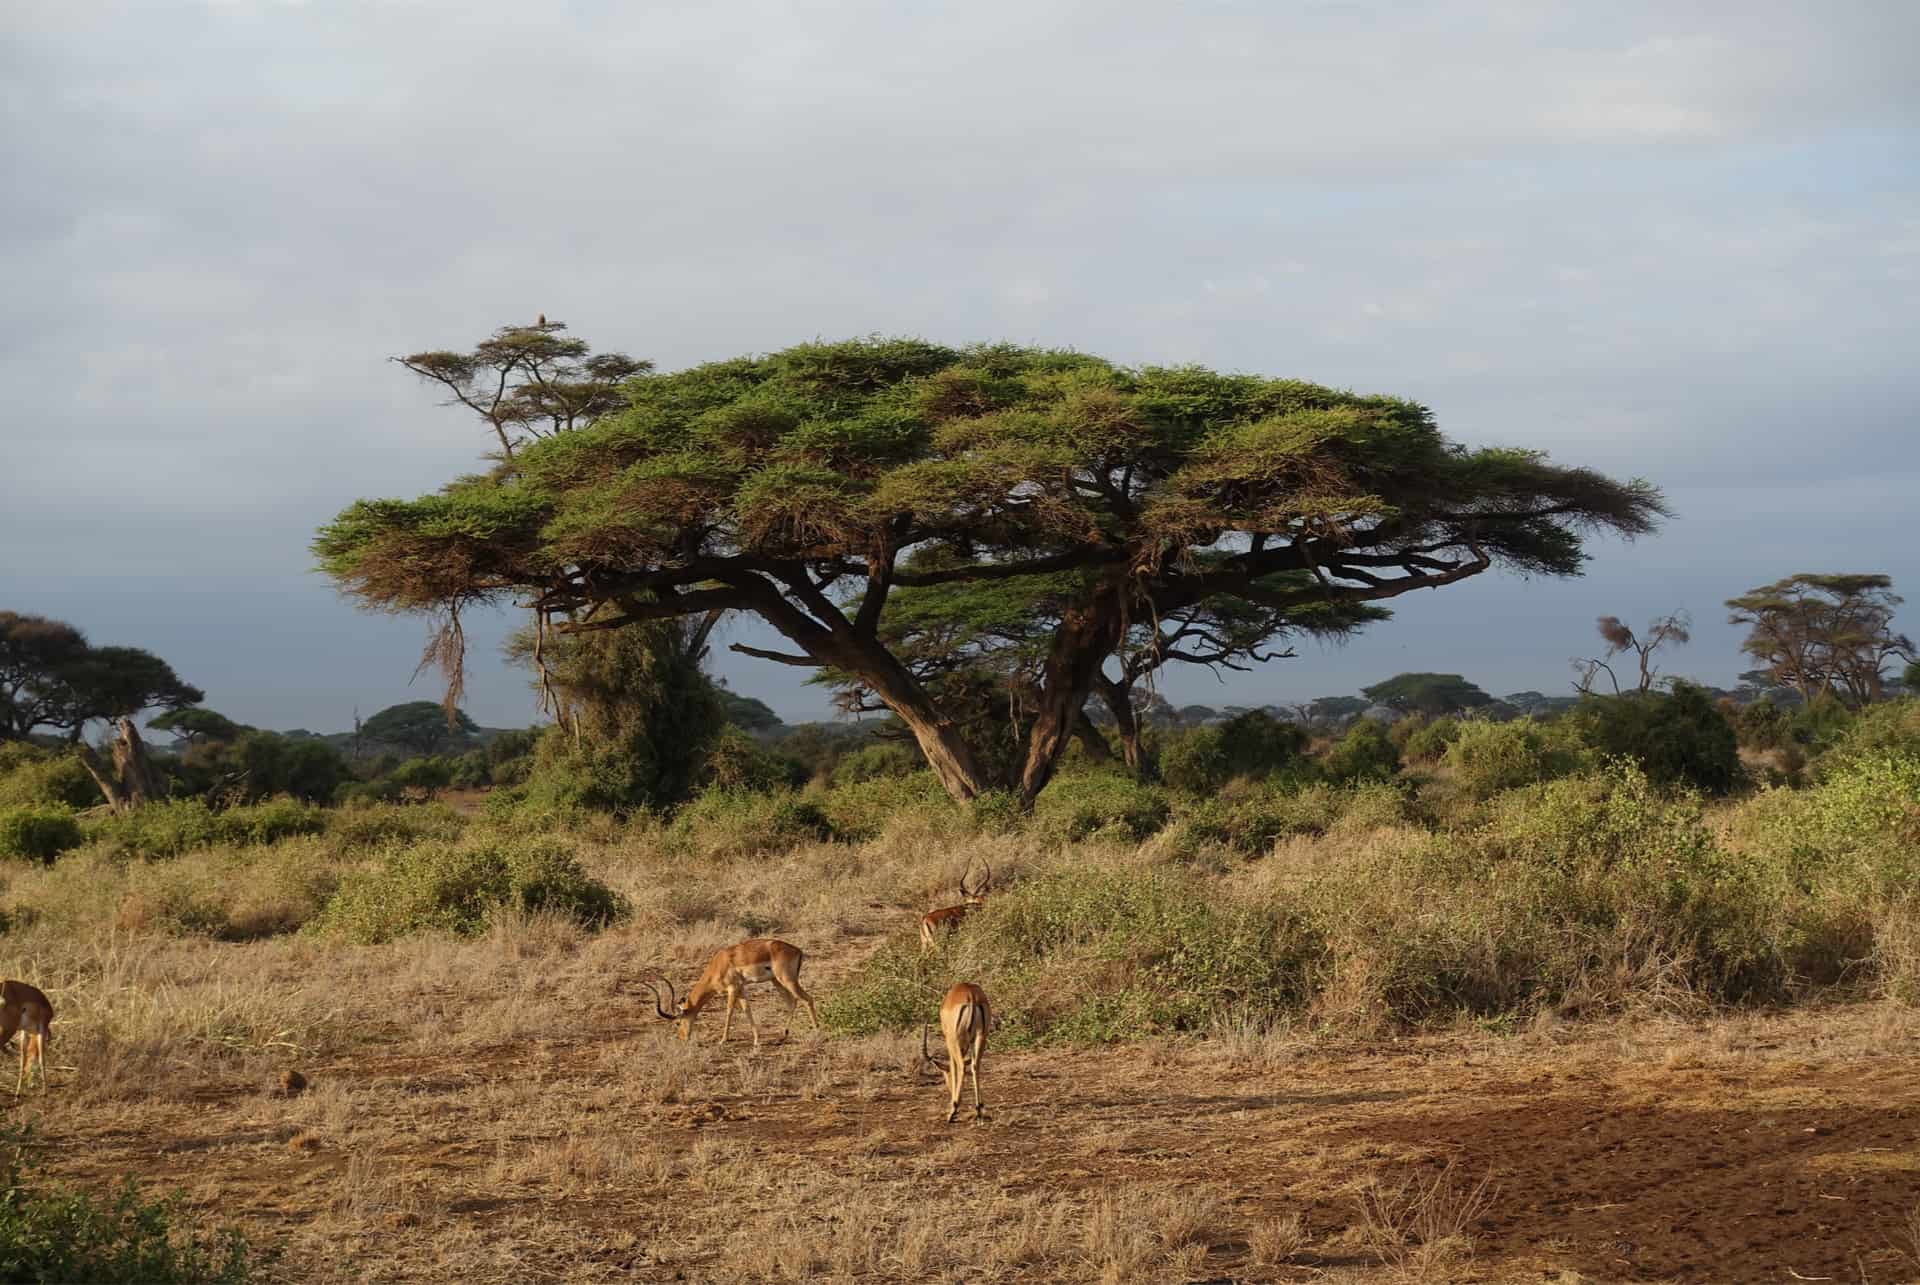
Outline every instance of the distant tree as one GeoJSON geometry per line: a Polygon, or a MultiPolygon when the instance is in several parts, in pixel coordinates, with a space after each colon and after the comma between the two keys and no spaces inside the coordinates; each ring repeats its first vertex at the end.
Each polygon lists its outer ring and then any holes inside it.
{"type": "Polygon", "coordinates": [[[91,645],[80,630],[62,622],[8,611],[0,612],[0,740],[24,740],[38,727],[53,728],[66,738],[114,811],[124,811],[156,794],[157,781],[133,719],[150,708],[174,709],[199,703],[205,694],[183,682],[166,662],[139,648],[91,645]],[[115,727],[110,764],[82,739],[88,725],[96,721],[110,721],[115,727]]]}
{"type": "Polygon", "coordinates": [[[612,352],[592,356],[585,341],[562,336],[567,326],[542,318],[533,325],[503,327],[468,351],[427,351],[393,359],[415,374],[450,391],[453,402],[472,410],[493,432],[503,457],[510,458],[523,444],[582,427],[624,403],[619,390],[623,380],[652,369],[652,363],[612,352]]]}
{"type": "Polygon", "coordinates": [[[1416,712],[1432,716],[1456,713],[1494,703],[1492,697],[1458,674],[1404,673],[1361,690],[1372,702],[1403,712],[1416,712]]]}
{"type": "MultiPolygon", "coordinates": [[[[170,710],[150,720],[147,727],[172,734],[179,745],[195,745],[210,742],[230,742],[249,729],[212,710],[196,707],[170,710]]],[[[294,737],[288,733],[288,739],[305,739],[305,737],[294,737]]]]}
{"type": "Polygon", "coordinates": [[[1876,574],[1798,574],[1728,600],[1730,623],[1750,627],[1741,649],[1763,665],[1773,681],[1793,688],[1808,705],[1819,695],[1830,694],[1852,706],[1879,699],[1883,693],[1885,666],[1894,657],[1911,662],[1920,658],[1911,639],[1892,630],[1893,613],[1904,600],[1892,592],[1890,576],[1876,574]]]}
{"type": "Polygon", "coordinates": [[[1305,706],[1306,714],[1315,722],[1338,724],[1356,717],[1368,708],[1371,702],[1360,697],[1348,696],[1328,696],[1314,699],[1305,706]]]}
{"type": "Polygon", "coordinates": [[[754,733],[771,731],[783,725],[782,718],[768,705],[759,699],[738,694],[720,685],[715,692],[721,703],[725,721],[754,733]]]}
{"type": "Polygon", "coordinates": [[[1910,661],[1904,668],[1900,680],[1904,693],[1908,695],[1920,696],[1920,660],[1910,661]]]}
{"type": "Polygon", "coordinates": [[[455,773],[455,762],[443,756],[415,757],[404,762],[386,776],[387,782],[401,791],[418,790],[423,799],[429,801],[452,783],[455,773]]]}
{"type": "Polygon", "coordinates": [[[630,624],[736,609],[757,615],[788,640],[784,649],[734,648],[796,668],[840,670],[865,686],[909,728],[951,797],[964,801],[1009,786],[1029,805],[1048,782],[1080,719],[1098,671],[1133,626],[1227,595],[1270,609],[1277,619],[1332,603],[1374,602],[1458,582],[1499,565],[1533,574],[1575,575],[1587,532],[1647,533],[1665,511],[1659,492],[1510,448],[1469,451],[1445,439],[1426,408],[1404,400],[1188,367],[1128,369],[1086,354],[998,345],[953,349],[909,338],[820,343],[625,381],[623,409],[517,449],[502,427],[504,466],[415,500],[356,503],[318,534],[314,551],[327,574],[371,608],[439,613],[453,623],[464,606],[527,596],[565,628],[606,607],[630,624]],[[1017,769],[990,772],[959,716],[916,678],[880,634],[894,588],[1019,580],[1062,573],[1078,578],[1041,663],[1017,769]],[[947,565],[924,572],[912,567],[921,550],[937,550],[947,565]],[[1292,587],[1269,589],[1274,573],[1294,574],[1292,587]]]}
{"type": "Polygon", "coordinates": [[[478,732],[478,727],[464,711],[454,710],[451,717],[440,703],[425,700],[403,703],[383,709],[365,720],[358,729],[365,740],[412,750],[419,757],[435,756],[443,747],[464,743],[478,732]]]}
{"type": "Polygon", "coordinates": [[[1659,672],[1652,662],[1653,654],[1663,646],[1684,644],[1690,641],[1691,620],[1683,610],[1653,619],[1644,635],[1636,635],[1635,631],[1616,616],[1602,616],[1597,619],[1598,631],[1607,648],[1602,658],[1574,658],[1571,663],[1579,676],[1575,683],[1576,691],[1582,694],[1591,693],[1597,673],[1603,669],[1609,675],[1614,694],[1620,694],[1620,684],[1610,662],[1614,657],[1630,652],[1636,656],[1638,665],[1638,691],[1644,693],[1653,689],[1659,672]]]}

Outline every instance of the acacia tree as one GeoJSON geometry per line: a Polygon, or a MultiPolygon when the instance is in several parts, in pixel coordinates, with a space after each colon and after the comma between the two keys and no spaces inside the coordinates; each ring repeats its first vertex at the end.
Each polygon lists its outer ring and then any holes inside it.
{"type": "Polygon", "coordinates": [[[1444,715],[1492,704],[1493,698],[1461,675],[1418,672],[1404,673],[1362,689],[1363,694],[1374,703],[1407,713],[1416,712],[1432,716],[1444,715]]]}
{"type": "Polygon", "coordinates": [[[449,743],[463,743],[478,733],[479,728],[464,711],[456,709],[450,713],[437,702],[422,700],[398,704],[379,711],[358,725],[358,732],[364,739],[405,748],[422,757],[435,755],[449,743]]]}
{"type": "Polygon", "coordinates": [[[1616,616],[1608,615],[1597,618],[1597,629],[1607,648],[1604,657],[1576,657],[1570,662],[1578,675],[1574,687],[1582,696],[1591,693],[1598,672],[1606,670],[1616,695],[1620,694],[1619,682],[1610,662],[1614,657],[1632,651],[1638,660],[1638,692],[1645,693],[1651,690],[1658,678],[1658,670],[1652,663],[1653,654],[1664,645],[1683,645],[1690,642],[1691,619],[1685,611],[1678,611],[1653,619],[1643,638],[1616,616]]]}
{"type": "Polygon", "coordinates": [[[1893,612],[1904,600],[1892,592],[1890,576],[1875,574],[1797,574],[1728,600],[1729,622],[1751,627],[1741,649],[1758,661],[1777,683],[1793,687],[1808,703],[1821,694],[1832,694],[1854,706],[1881,698],[1885,682],[1884,671],[1889,659],[1920,659],[1911,639],[1892,630],[1893,612]]]}
{"type": "Polygon", "coordinates": [[[166,662],[139,648],[92,645],[76,627],[43,617],[0,610],[0,740],[24,740],[38,727],[63,733],[116,812],[135,805],[155,793],[154,777],[132,718],[148,708],[178,709],[200,703],[205,694],[183,682],[166,662]],[[116,728],[111,767],[82,740],[88,724],[109,720],[116,728]]]}
{"type": "Polygon", "coordinates": [[[1286,616],[1456,583],[1497,565],[1532,574],[1576,575],[1585,532],[1646,533],[1665,510],[1654,487],[1551,464],[1538,452],[1456,446],[1414,402],[1196,368],[1123,368],[1089,355],[1000,345],[953,349],[910,338],[811,344],[627,381],[628,408],[522,448],[503,467],[412,501],[360,501],[321,530],[313,547],[323,570],[370,607],[459,614],[464,607],[524,595],[540,612],[579,629],[737,609],[767,620],[792,650],[734,649],[794,666],[835,669],[854,677],[910,729],[936,774],[959,801],[1008,783],[1029,803],[1048,782],[1102,666],[1134,626],[1233,596],[1286,616]],[[882,639],[883,617],[894,589],[1017,581],[1068,572],[1080,577],[1036,666],[1031,726],[1011,781],[994,778],[955,717],[882,639]],[[936,551],[947,565],[915,571],[910,557],[936,551]],[[609,602],[620,610],[608,621],[580,617],[609,602]],[[1275,573],[1300,573],[1287,587],[1273,587],[1275,573]]]}
{"type": "Polygon", "coordinates": [[[448,390],[452,401],[472,411],[491,427],[504,458],[511,458],[518,446],[579,427],[620,405],[619,383],[653,365],[620,353],[592,354],[586,342],[561,334],[568,328],[561,322],[547,322],[543,313],[534,325],[503,327],[468,351],[433,350],[392,359],[419,376],[448,390]]]}

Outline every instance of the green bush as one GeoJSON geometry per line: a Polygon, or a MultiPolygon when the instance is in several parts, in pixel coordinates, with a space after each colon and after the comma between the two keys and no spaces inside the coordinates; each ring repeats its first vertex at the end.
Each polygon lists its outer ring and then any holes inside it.
{"type": "Polygon", "coordinates": [[[243,1285],[270,1267],[276,1255],[254,1250],[239,1232],[231,1229],[209,1234],[177,1231],[182,1209],[178,1197],[156,1201],[143,1198],[129,1177],[105,1200],[68,1186],[46,1182],[32,1172],[33,1139],[29,1130],[7,1129],[0,1140],[7,1153],[0,1174],[6,1193],[0,1200],[0,1278],[10,1282],[96,1282],[108,1285],[243,1285]]]}
{"type": "Polygon", "coordinates": [[[1598,753],[1631,758],[1658,784],[1681,784],[1711,794],[1726,794],[1744,780],[1734,728],[1702,687],[1677,682],[1670,694],[1649,693],[1584,700],[1566,719],[1598,753]]]}
{"type": "Polygon", "coordinates": [[[739,857],[777,853],[803,843],[832,841],[838,836],[832,821],[820,806],[788,790],[775,793],[714,789],[702,793],[676,813],[666,835],[671,845],[712,857],[739,857]]]}
{"type": "Polygon", "coordinates": [[[313,926],[320,932],[337,934],[363,944],[374,944],[429,930],[471,936],[484,931],[495,912],[503,908],[556,911],[594,930],[626,917],[629,909],[623,897],[585,873],[569,846],[555,841],[499,842],[462,846],[439,841],[428,841],[389,852],[378,865],[346,875],[313,926]]]}
{"type": "Polygon", "coordinates": [[[56,804],[79,810],[100,804],[103,800],[95,783],[77,757],[71,753],[55,753],[27,743],[0,743],[0,807],[16,805],[56,804]]]}
{"type": "Polygon", "coordinates": [[[1337,784],[1350,784],[1369,780],[1382,781],[1391,779],[1400,768],[1399,754],[1386,729],[1375,719],[1361,718],[1355,721],[1343,738],[1331,747],[1321,761],[1321,769],[1328,781],[1337,784]]]}
{"type": "Polygon", "coordinates": [[[1860,759],[1897,755],[1920,756],[1920,696],[1907,698],[1866,707],[1856,714],[1844,732],[1832,738],[1829,747],[1816,766],[1816,775],[1824,777],[1860,759]]]}
{"type": "Polygon", "coordinates": [[[1390,731],[1390,739],[1404,727],[1408,729],[1398,742],[1406,759],[1421,762],[1431,762],[1440,759],[1460,736],[1463,726],[1462,721],[1449,716],[1443,716],[1430,721],[1411,719],[1404,720],[1390,731]]]}
{"type": "Polygon", "coordinates": [[[1444,756],[1466,793],[1474,799],[1486,800],[1503,791],[1561,777],[1591,766],[1591,754],[1580,741],[1576,727],[1565,719],[1545,725],[1525,716],[1505,723],[1472,721],[1458,725],[1444,756]]]}
{"type": "Polygon", "coordinates": [[[903,775],[875,776],[852,784],[839,783],[814,797],[836,835],[854,842],[879,838],[891,824],[904,817],[917,816],[959,835],[972,830],[967,813],[955,804],[931,771],[917,771],[903,775]]]}
{"type": "Polygon", "coordinates": [[[1295,724],[1279,721],[1260,711],[1250,711],[1218,725],[1204,726],[1170,738],[1160,754],[1160,775],[1167,785],[1199,793],[1213,793],[1235,778],[1262,778],[1295,766],[1308,741],[1307,734],[1295,724]]]}
{"type": "Polygon", "coordinates": [[[1737,742],[1742,747],[1758,750],[1780,749],[1792,743],[1792,720],[1790,715],[1767,697],[1763,696],[1739,709],[1734,721],[1737,742]]]}
{"type": "Polygon", "coordinates": [[[1153,835],[1166,825],[1172,813],[1165,792],[1114,771],[1088,771],[1057,776],[1051,785],[1039,795],[1034,807],[1034,829],[1042,837],[1054,843],[1076,842],[1096,838],[1135,844],[1153,835]]]}
{"type": "Polygon", "coordinates": [[[880,778],[904,776],[926,770],[925,757],[914,747],[898,744],[878,743],[863,747],[839,760],[832,769],[831,782],[836,787],[855,785],[880,778]]]}
{"type": "Polygon", "coordinates": [[[227,844],[242,845],[271,843],[294,836],[320,833],[327,828],[328,814],[324,809],[289,799],[277,799],[258,804],[216,811],[199,798],[145,804],[125,814],[104,818],[91,824],[89,837],[118,858],[168,858],[192,849],[227,844]]]}
{"type": "Polygon", "coordinates": [[[978,978],[996,1003],[997,1044],[1106,1042],[1165,1032],[1202,1030],[1220,1010],[1270,1015],[1302,1003],[1314,946],[1298,919],[1235,903],[1222,904],[1209,884],[1180,871],[1161,869],[1056,870],[997,893],[960,928],[943,955],[921,957],[912,935],[903,933],[877,952],[823,1006],[823,1023],[849,1035],[911,1029],[933,1018],[942,992],[955,971],[978,978]]]}
{"type": "Polygon", "coordinates": [[[337,808],[327,816],[326,835],[341,847],[350,850],[376,848],[428,839],[454,839],[465,827],[464,818],[443,804],[404,806],[388,803],[365,803],[337,808]]]}
{"type": "Polygon", "coordinates": [[[27,859],[50,863],[62,852],[78,847],[83,841],[82,829],[70,808],[62,804],[0,807],[0,858],[27,859]]]}
{"type": "Polygon", "coordinates": [[[386,777],[387,782],[402,792],[416,791],[429,802],[452,784],[456,769],[454,760],[439,755],[410,758],[392,770],[386,777]]]}

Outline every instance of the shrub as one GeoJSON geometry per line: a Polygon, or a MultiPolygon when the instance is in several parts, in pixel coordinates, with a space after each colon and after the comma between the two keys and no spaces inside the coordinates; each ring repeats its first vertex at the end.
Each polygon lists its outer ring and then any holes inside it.
{"type": "Polygon", "coordinates": [[[423,806],[399,806],[389,803],[365,803],[338,808],[327,816],[326,835],[341,847],[349,850],[378,848],[397,843],[408,843],[430,838],[453,839],[464,829],[465,822],[459,814],[442,804],[423,806]]]}
{"type": "Polygon", "coordinates": [[[903,776],[925,770],[926,760],[917,750],[904,745],[876,743],[864,747],[840,759],[832,769],[831,782],[836,787],[858,784],[879,778],[903,776]]]}
{"type": "Polygon", "coordinates": [[[27,859],[50,863],[62,852],[78,847],[83,841],[82,830],[71,809],[63,804],[0,807],[0,858],[27,859]]]}
{"type": "Polygon", "coordinates": [[[1452,742],[1445,750],[1446,760],[1469,797],[1483,800],[1507,790],[1564,776],[1590,765],[1591,755],[1580,742],[1576,728],[1565,720],[1543,725],[1529,716],[1504,723],[1474,721],[1458,725],[1452,742]]]}
{"type": "Polygon", "coordinates": [[[452,784],[455,773],[455,762],[442,756],[428,757],[416,757],[405,761],[388,774],[386,781],[401,792],[418,791],[421,797],[431,802],[439,792],[452,784]]]}
{"type": "Polygon", "coordinates": [[[1816,774],[1824,777],[1860,759],[1901,755],[1920,757],[1920,697],[1910,697],[1865,708],[1856,715],[1844,732],[1834,737],[1816,767],[1816,774]]]}
{"type": "Polygon", "coordinates": [[[720,728],[708,739],[699,755],[701,763],[697,781],[702,788],[736,791],[777,789],[783,786],[796,786],[804,782],[804,772],[794,761],[770,752],[739,727],[729,724],[720,728]]]}
{"type": "Polygon", "coordinates": [[[0,807],[15,805],[61,805],[77,810],[95,806],[103,801],[97,786],[77,757],[71,754],[57,754],[26,743],[0,744],[0,807]]]}
{"type": "Polygon", "coordinates": [[[90,836],[114,856],[125,858],[169,858],[191,849],[225,844],[266,844],[297,835],[316,834],[327,828],[326,810],[286,798],[217,812],[200,799],[148,803],[129,812],[93,823],[90,836]]]}
{"type": "Polygon", "coordinates": [[[1076,842],[1095,838],[1130,843],[1142,842],[1165,826],[1172,812],[1164,791],[1112,770],[1059,775],[1037,799],[1034,810],[1035,832],[1055,843],[1076,842]]]}
{"type": "Polygon", "coordinates": [[[1252,711],[1215,726],[1204,726],[1170,739],[1160,755],[1160,774],[1167,785],[1200,793],[1211,793],[1238,777],[1260,778],[1285,770],[1296,764],[1309,739],[1304,731],[1292,723],[1279,721],[1260,711],[1252,711]]]}
{"type": "Polygon", "coordinates": [[[1391,779],[1400,768],[1399,755],[1386,730],[1374,719],[1362,718],[1355,721],[1343,738],[1332,746],[1321,761],[1321,768],[1327,780],[1337,784],[1349,784],[1369,780],[1383,781],[1391,779]]]}
{"type": "Polygon", "coordinates": [[[1768,697],[1763,696],[1741,708],[1734,718],[1736,737],[1739,746],[1759,750],[1771,750],[1783,748],[1792,742],[1792,718],[1768,697]]]}
{"type": "Polygon", "coordinates": [[[555,911],[595,930],[627,916],[626,900],[582,870],[568,845],[552,841],[483,844],[465,847],[438,841],[428,841],[390,852],[377,866],[346,876],[315,924],[319,931],[337,933],[362,944],[375,944],[423,931],[441,931],[469,937],[483,931],[498,908],[555,911]]]}
{"type": "Polygon", "coordinates": [[[879,838],[895,820],[915,815],[959,835],[971,829],[967,813],[951,800],[935,775],[929,771],[917,771],[903,775],[878,776],[852,784],[836,783],[832,788],[816,796],[818,805],[827,817],[836,836],[855,842],[879,838]]]}
{"type": "Polygon", "coordinates": [[[998,892],[964,923],[942,956],[921,957],[912,936],[902,933],[869,958],[823,1007],[823,1023],[848,1034],[911,1029],[930,1019],[954,970],[978,977],[996,1000],[996,1043],[1004,1047],[1033,1042],[1084,1043],[1137,1038],[1158,1032],[1201,1030],[1220,1009],[1268,1016],[1303,1002],[1313,944],[1298,920],[1237,903],[1222,904],[1207,883],[1173,869],[1062,869],[998,892]]]}
{"type": "Polygon", "coordinates": [[[1654,781],[1664,785],[1683,784],[1710,794],[1725,794],[1743,780],[1734,729],[1702,687],[1678,682],[1670,693],[1587,699],[1567,718],[1599,753],[1629,757],[1654,781]]]}
{"type": "Polygon", "coordinates": [[[833,823],[819,805],[803,799],[791,791],[771,793],[716,789],[704,792],[677,812],[666,836],[672,845],[712,857],[738,857],[776,853],[805,842],[826,842],[838,837],[833,823]]]}
{"type": "Polygon", "coordinates": [[[1393,740],[1403,727],[1409,730],[1398,741],[1406,758],[1413,761],[1428,762],[1439,760],[1459,737],[1463,726],[1461,721],[1448,715],[1429,721],[1410,719],[1404,720],[1389,731],[1389,738],[1393,740]]]}
{"type": "Polygon", "coordinates": [[[105,1200],[71,1187],[45,1182],[33,1174],[30,1159],[35,1144],[29,1130],[7,1129],[0,1139],[8,1154],[0,1171],[6,1194],[0,1201],[0,1273],[7,1281],[78,1281],[148,1285],[243,1285],[269,1266],[275,1255],[254,1250],[239,1232],[231,1229],[209,1234],[176,1231],[181,1212],[179,1197],[156,1201],[143,1198],[129,1177],[105,1200]]]}

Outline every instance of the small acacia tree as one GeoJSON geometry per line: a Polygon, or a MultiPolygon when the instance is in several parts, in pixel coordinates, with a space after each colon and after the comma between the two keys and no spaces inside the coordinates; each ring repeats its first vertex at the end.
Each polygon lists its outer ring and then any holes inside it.
{"type": "Polygon", "coordinates": [[[1436,716],[1455,713],[1492,704],[1493,698],[1461,675],[1419,672],[1401,674],[1360,690],[1374,703],[1404,712],[1436,716]]]}
{"type": "Polygon", "coordinates": [[[456,709],[450,712],[437,702],[421,700],[390,706],[372,715],[359,725],[358,732],[363,739],[411,750],[416,756],[429,757],[440,753],[443,748],[466,744],[480,729],[464,711],[456,709]]]}
{"type": "Polygon", "coordinates": [[[1690,643],[1691,619],[1685,611],[1677,611],[1651,621],[1644,635],[1639,635],[1617,616],[1608,615],[1597,618],[1597,629],[1607,648],[1603,657],[1578,657],[1570,662],[1576,673],[1575,690],[1582,695],[1591,694],[1598,673],[1603,670],[1608,674],[1615,695],[1620,694],[1620,684],[1610,662],[1615,657],[1631,651],[1638,660],[1638,693],[1648,693],[1658,680],[1658,669],[1653,664],[1653,655],[1663,646],[1690,643]]]}
{"type": "Polygon", "coordinates": [[[466,606],[523,596],[564,627],[596,628],[584,615],[611,603],[610,626],[731,609],[756,614],[786,638],[791,651],[734,647],[781,663],[846,673],[901,719],[954,799],[1012,784],[1029,804],[1049,780],[1103,665],[1134,627],[1231,596],[1269,610],[1272,619],[1456,583],[1497,565],[1543,575],[1577,574],[1584,532],[1646,533],[1664,511],[1659,492],[1513,449],[1468,450],[1446,440],[1425,408],[1408,401],[1196,368],[1124,368],[1088,355],[999,345],[954,349],[909,338],[811,344],[626,382],[627,408],[521,448],[494,470],[413,501],[360,501],[321,530],[313,548],[324,571],[371,607],[457,614],[466,606]],[[1030,725],[1010,781],[990,772],[955,716],[884,640],[883,620],[895,588],[1022,581],[1069,572],[1078,577],[1034,670],[1030,725]],[[916,570],[921,553],[943,565],[916,570]]]}

